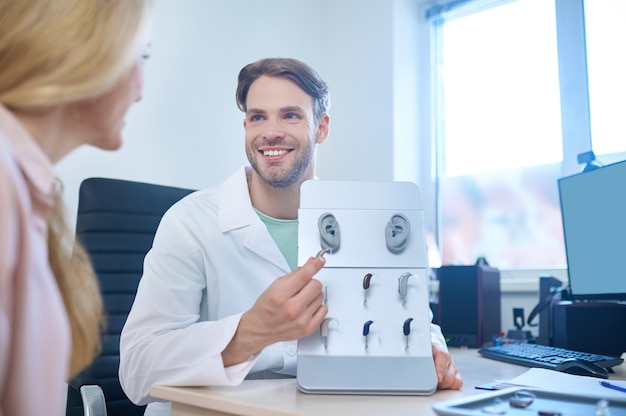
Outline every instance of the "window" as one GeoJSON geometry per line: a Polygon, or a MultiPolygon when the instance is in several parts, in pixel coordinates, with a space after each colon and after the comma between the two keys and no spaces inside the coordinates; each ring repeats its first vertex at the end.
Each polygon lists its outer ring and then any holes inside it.
{"type": "MultiPolygon", "coordinates": [[[[591,0],[584,3],[585,26],[589,92],[591,133],[593,149],[598,158],[603,154],[608,163],[615,160],[608,155],[626,151],[626,123],[623,121],[626,117],[626,50],[624,43],[626,36],[626,0],[591,0]]],[[[623,160],[626,155],[619,155],[618,160],[623,160]]]]}
{"type": "Polygon", "coordinates": [[[437,127],[435,132],[438,168],[438,234],[443,264],[473,264],[478,257],[485,257],[490,264],[503,269],[555,266],[565,264],[557,185],[563,154],[555,10],[554,3],[546,0],[471,2],[440,15],[433,22],[436,44],[435,81],[438,93],[435,97],[437,127]]]}
{"type": "Polygon", "coordinates": [[[592,149],[600,163],[606,164],[626,160],[626,50],[623,45],[626,34],[626,0],[442,0],[425,4],[425,16],[431,28],[431,66],[429,78],[421,84],[432,92],[432,107],[421,122],[431,126],[434,154],[421,160],[431,166],[432,178],[421,186],[433,190],[434,228],[444,264],[473,264],[481,255],[492,265],[504,270],[565,268],[565,259],[557,179],[583,170],[576,156],[592,149]]]}

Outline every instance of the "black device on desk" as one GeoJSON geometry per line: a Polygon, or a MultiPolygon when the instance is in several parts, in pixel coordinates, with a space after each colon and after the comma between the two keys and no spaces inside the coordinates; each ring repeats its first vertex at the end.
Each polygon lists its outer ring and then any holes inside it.
{"type": "Polygon", "coordinates": [[[500,271],[479,261],[474,265],[445,265],[438,269],[438,281],[439,279],[437,322],[440,326],[449,346],[477,348],[487,342],[495,335],[500,333],[501,320],[500,285],[500,271]]]}
{"type": "Polygon", "coordinates": [[[623,362],[622,358],[582,352],[550,346],[528,343],[507,343],[509,344],[486,346],[477,351],[483,356],[489,358],[529,367],[545,368],[573,374],[592,376],[602,378],[608,378],[609,368],[619,365],[623,362]]]}

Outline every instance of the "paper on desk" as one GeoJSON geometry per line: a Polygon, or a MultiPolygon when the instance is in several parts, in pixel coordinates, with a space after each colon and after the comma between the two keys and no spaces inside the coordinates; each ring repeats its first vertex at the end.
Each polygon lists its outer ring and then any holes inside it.
{"type": "MultiPolygon", "coordinates": [[[[575,375],[547,369],[537,368],[532,368],[518,377],[507,381],[509,383],[529,387],[533,387],[552,391],[586,397],[600,397],[610,399],[626,400],[626,393],[601,386],[600,383],[601,379],[593,377],[575,375]]],[[[606,380],[614,384],[626,388],[626,381],[606,380]]]]}

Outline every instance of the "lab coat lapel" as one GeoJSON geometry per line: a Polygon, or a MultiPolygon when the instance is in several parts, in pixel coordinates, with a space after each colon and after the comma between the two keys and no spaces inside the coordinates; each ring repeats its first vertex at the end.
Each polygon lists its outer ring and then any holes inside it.
{"type": "Polygon", "coordinates": [[[222,186],[222,201],[219,214],[219,222],[222,233],[227,233],[236,229],[248,228],[242,235],[242,243],[244,247],[288,273],[290,270],[287,262],[265,226],[254,209],[251,202],[248,189],[245,168],[242,168],[225,181],[222,186]]]}
{"type": "Polygon", "coordinates": [[[256,220],[250,226],[244,246],[248,249],[260,256],[271,262],[281,269],[286,273],[291,272],[285,258],[282,254],[269,233],[265,224],[261,221],[255,211],[256,220]]]}

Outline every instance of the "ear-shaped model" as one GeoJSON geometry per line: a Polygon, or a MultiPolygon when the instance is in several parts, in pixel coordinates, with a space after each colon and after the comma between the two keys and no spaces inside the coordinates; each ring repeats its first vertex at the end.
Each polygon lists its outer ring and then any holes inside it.
{"type": "Polygon", "coordinates": [[[339,249],[340,243],[340,229],[339,224],[331,213],[326,213],[321,215],[318,221],[318,228],[320,235],[320,244],[323,249],[328,249],[331,254],[335,253],[339,249]]]}
{"type": "Polygon", "coordinates": [[[407,217],[399,213],[395,213],[387,224],[385,230],[386,245],[389,251],[395,254],[401,253],[407,246],[410,233],[410,223],[407,217]]]}

